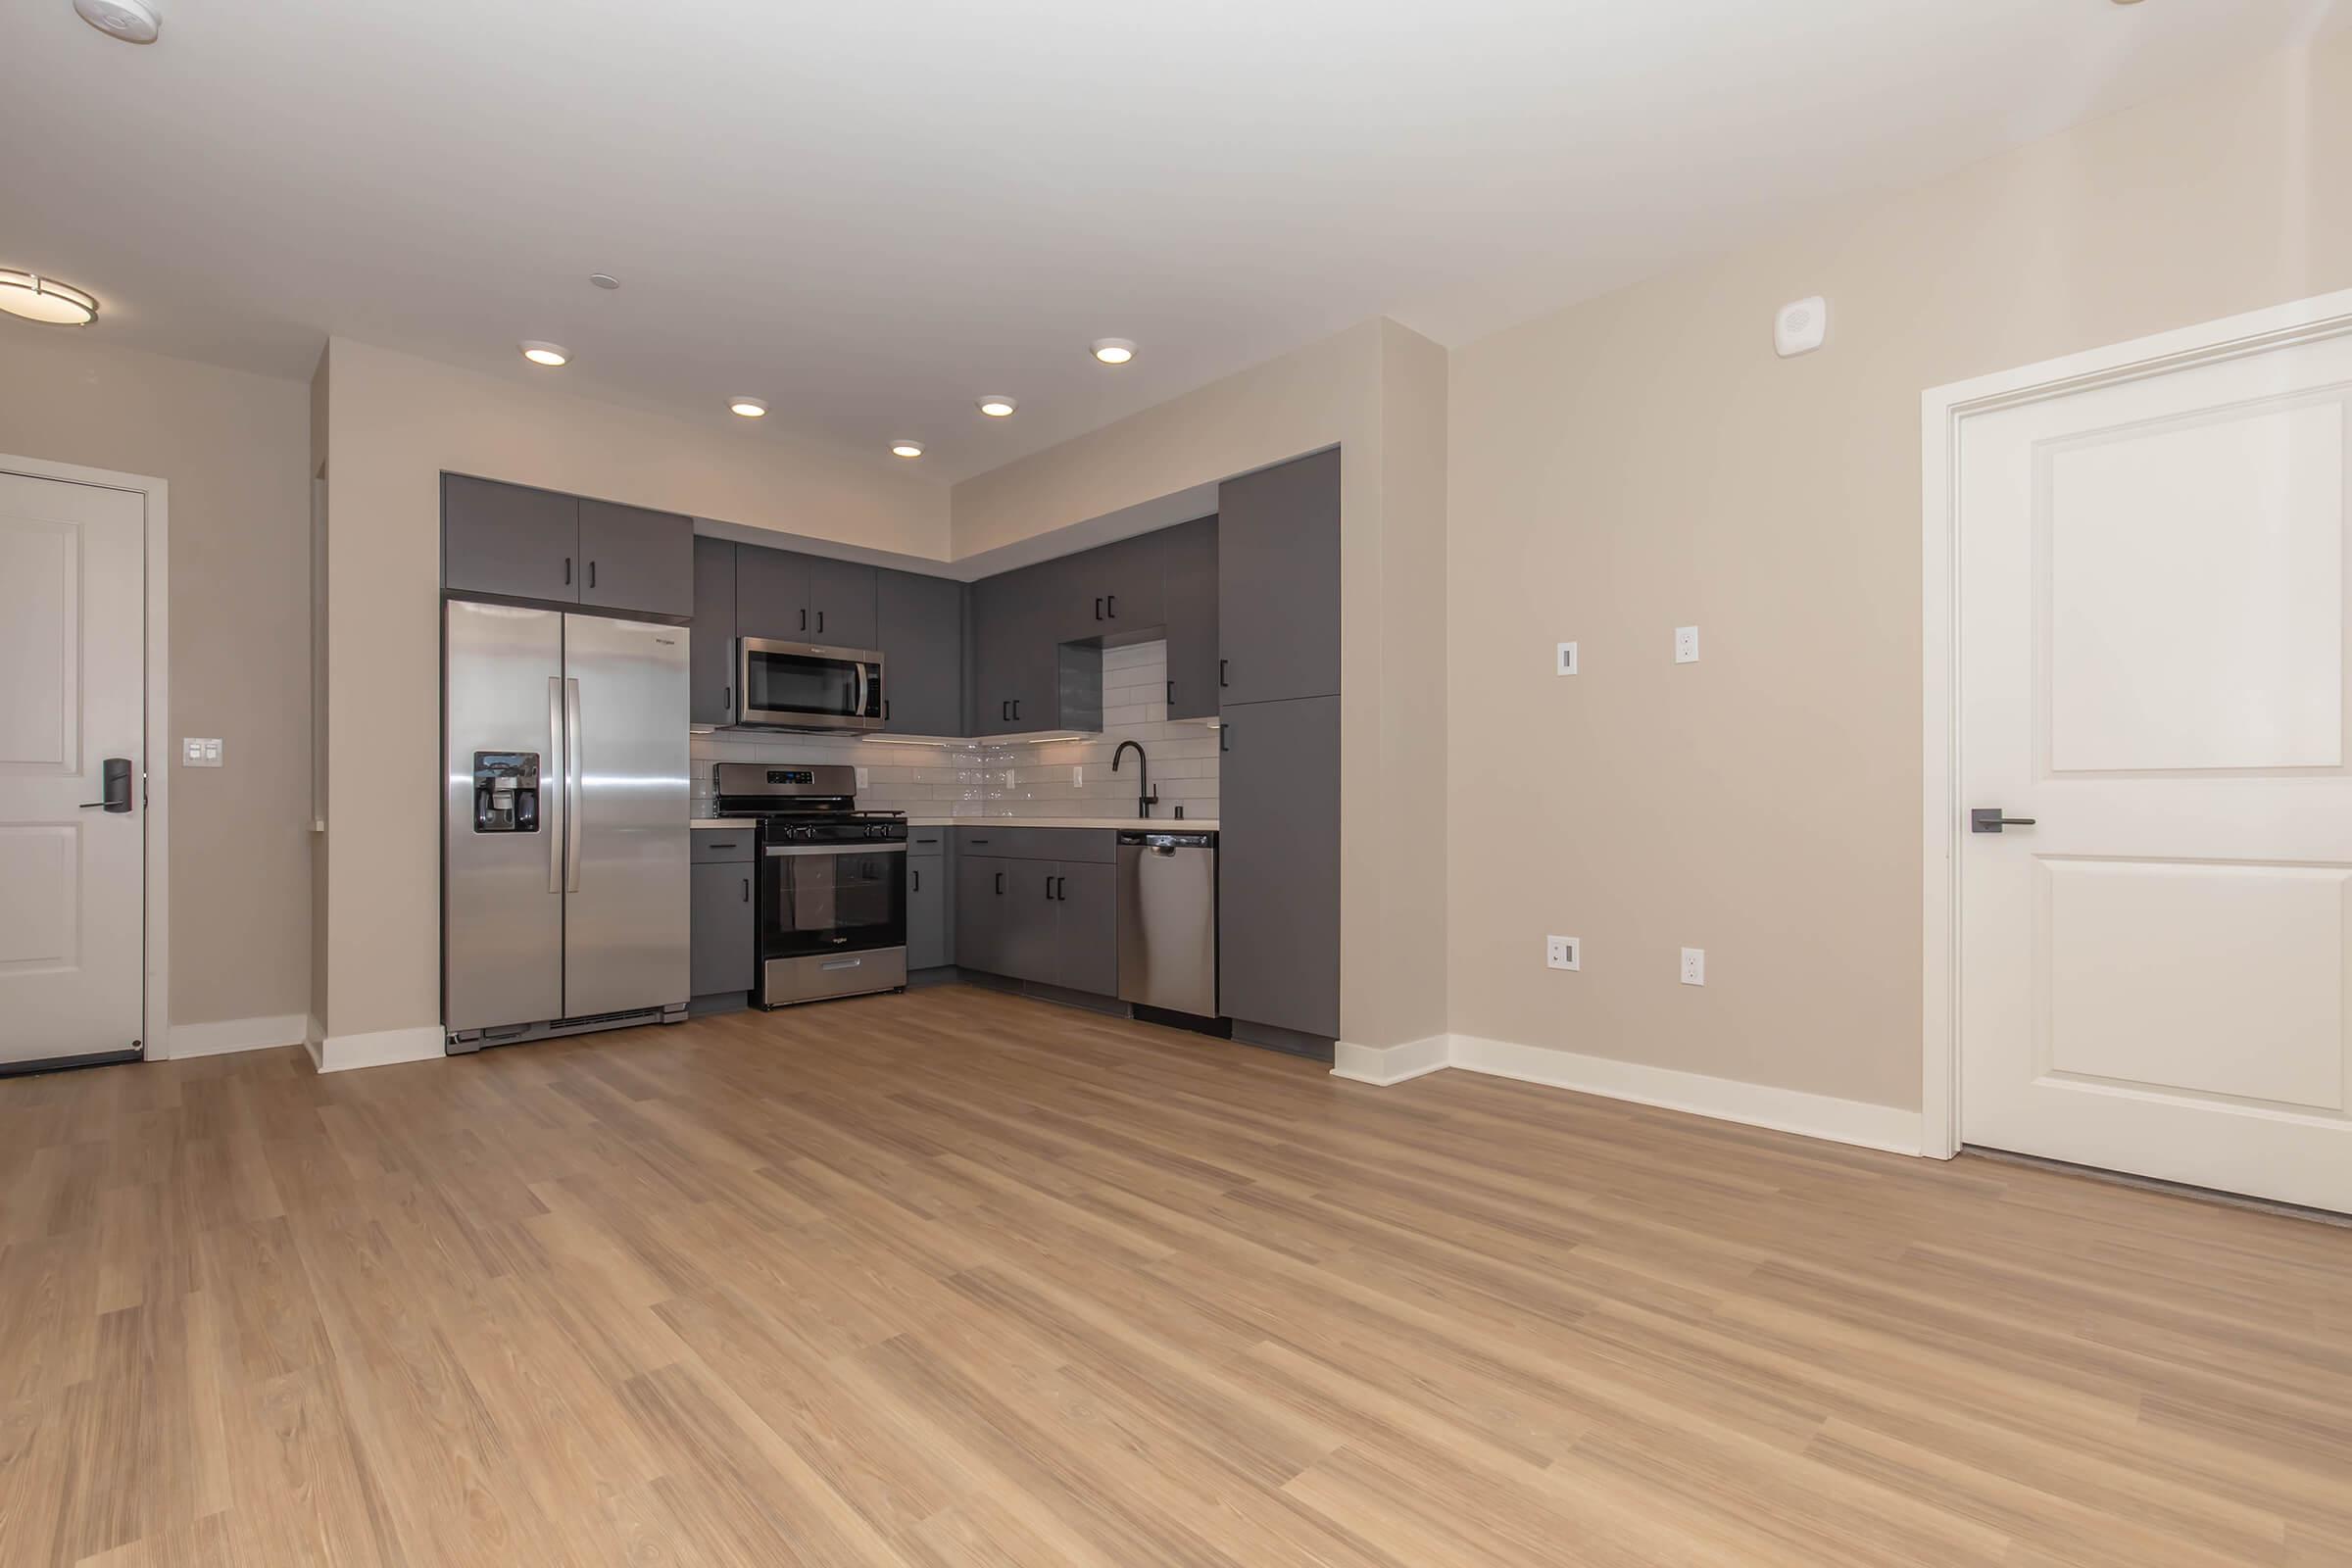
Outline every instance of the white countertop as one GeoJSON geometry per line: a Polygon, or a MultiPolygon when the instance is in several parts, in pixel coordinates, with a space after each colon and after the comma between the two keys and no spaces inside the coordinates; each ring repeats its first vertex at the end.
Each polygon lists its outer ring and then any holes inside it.
{"type": "MultiPolygon", "coordinates": [[[[1171,817],[1154,817],[1146,822],[1135,818],[1064,817],[971,817],[909,816],[909,827],[1015,828],[1020,827],[1092,829],[1143,827],[1162,831],[1217,831],[1218,819],[1190,817],[1179,820],[1171,817]]],[[[689,825],[698,830],[742,828],[749,824],[742,818],[694,818],[689,825]]]]}

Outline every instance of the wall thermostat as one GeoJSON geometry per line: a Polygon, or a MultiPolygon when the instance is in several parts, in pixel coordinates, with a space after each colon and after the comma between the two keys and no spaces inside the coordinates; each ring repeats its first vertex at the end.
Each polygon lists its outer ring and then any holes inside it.
{"type": "Polygon", "coordinates": [[[1786,305],[1777,313],[1775,324],[1775,348],[1780,357],[1787,358],[1812,351],[1822,346],[1826,335],[1827,306],[1824,297],[1815,296],[1786,305]]]}

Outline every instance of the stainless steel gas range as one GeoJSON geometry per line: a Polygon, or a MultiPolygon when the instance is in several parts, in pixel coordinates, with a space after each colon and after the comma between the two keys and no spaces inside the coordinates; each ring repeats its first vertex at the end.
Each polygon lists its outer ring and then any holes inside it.
{"type": "Polygon", "coordinates": [[[856,804],[856,769],[849,765],[715,764],[716,809],[720,816],[750,819],[757,833],[758,958],[753,1003],[766,1008],[904,988],[906,981],[906,823],[902,812],[859,810],[856,804]]]}

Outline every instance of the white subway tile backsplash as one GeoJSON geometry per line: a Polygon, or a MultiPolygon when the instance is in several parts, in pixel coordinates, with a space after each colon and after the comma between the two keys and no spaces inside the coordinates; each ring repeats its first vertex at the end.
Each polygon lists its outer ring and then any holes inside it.
{"type": "Polygon", "coordinates": [[[1107,821],[1133,818],[1136,781],[1132,760],[1115,774],[1110,763],[1120,742],[1133,739],[1146,748],[1162,818],[1181,804],[1191,818],[1214,818],[1218,808],[1218,732],[1205,724],[1168,721],[1165,709],[1166,648],[1162,641],[1106,650],[1103,656],[1104,731],[1098,737],[1034,745],[975,740],[913,744],[856,737],[718,734],[693,735],[694,815],[707,816],[713,808],[712,764],[718,761],[829,762],[864,766],[868,778],[859,792],[860,806],[926,815],[992,817],[1099,815],[1107,821]],[[1071,784],[1071,767],[1084,768],[1085,784],[1071,784]]]}

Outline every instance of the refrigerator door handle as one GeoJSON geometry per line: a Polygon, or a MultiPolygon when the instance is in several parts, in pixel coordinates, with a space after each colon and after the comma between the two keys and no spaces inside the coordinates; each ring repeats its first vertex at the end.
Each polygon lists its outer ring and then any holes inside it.
{"type": "Polygon", "coordinates": [[[565,690],[565,825],[567,877],[566,892],[577,893],[580,887],[581,791],[582,781],[580,690],[577,678],[566,678],[564,683],[565,690]]]}
{"type": "MultiPolygon", "coordinates": [[[[562,788],[546,791],[546,798],[553,803],[554,808],[546,824],[549,856],[548,892],[552,895],[563,894],[564,833],[570,816],[562,788]]],[[[548,711],[549,759],[551,765],[559,765],[564,729],[564,680],[559,676],[549,676],[548,681],[548,711]]]]}

